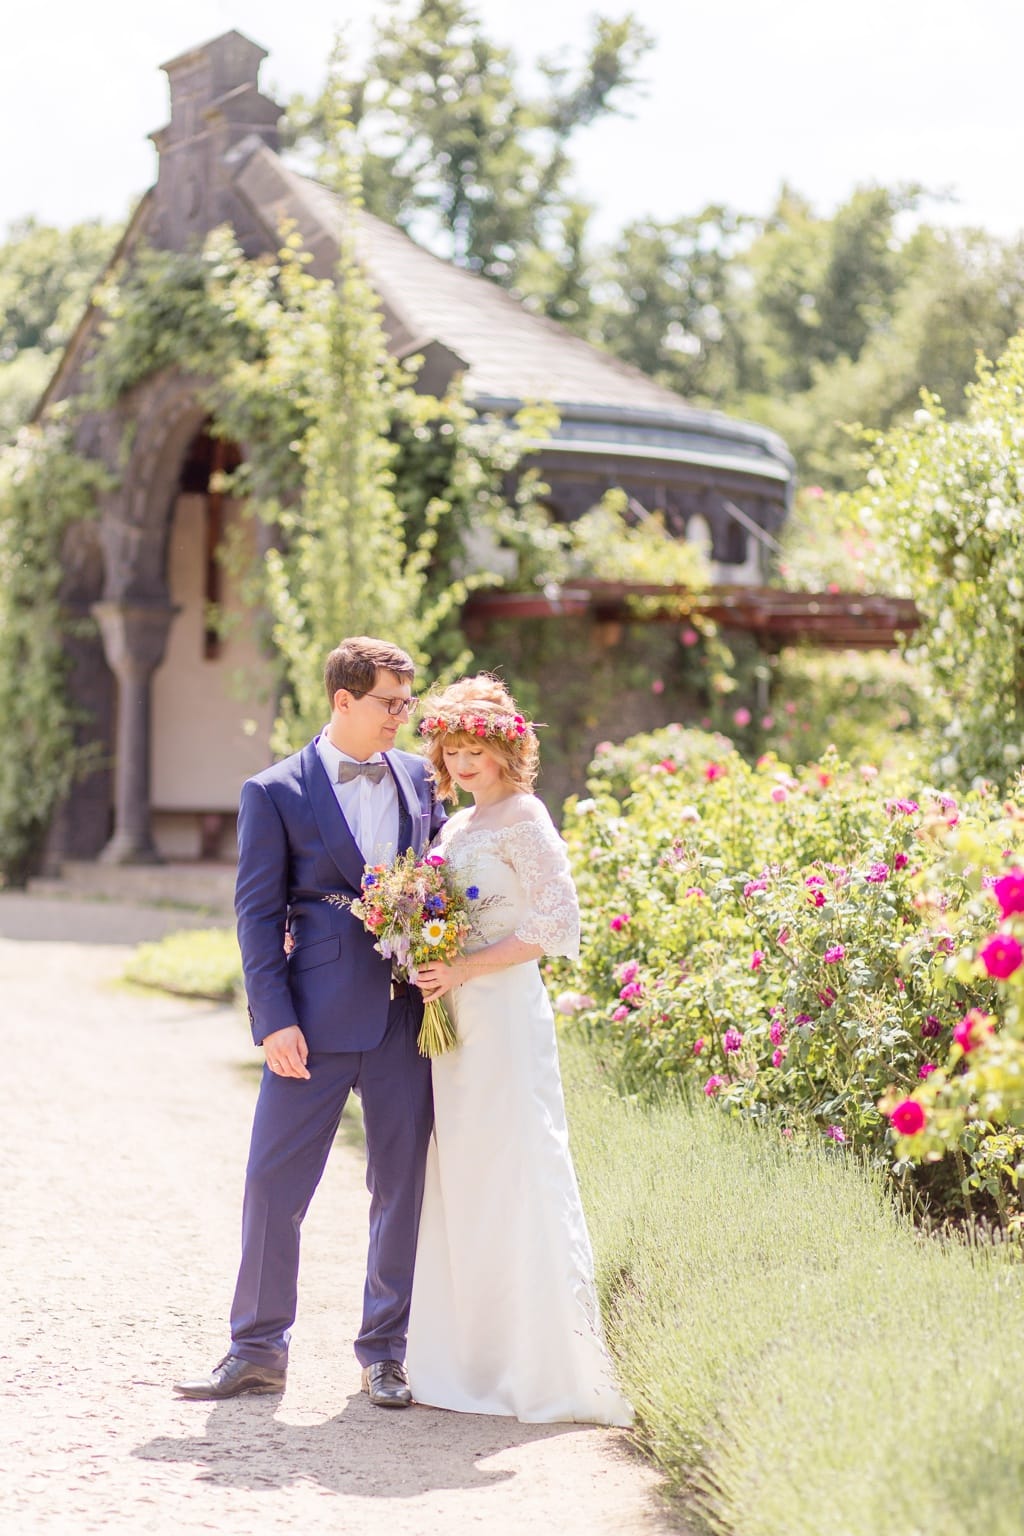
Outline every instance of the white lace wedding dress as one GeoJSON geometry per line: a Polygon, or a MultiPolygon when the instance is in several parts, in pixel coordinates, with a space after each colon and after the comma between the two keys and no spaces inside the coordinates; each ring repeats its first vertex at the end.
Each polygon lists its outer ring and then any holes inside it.
{"type": "MultiPolygon", "coordinates": [[[[461,1045],[433,1062],[435,1129],[429,1148],[412,1299],[407,1361],[413,1397],[422,1404],[465,1412],[514,1416],[524,1422],[574,1421],[626,1425],[634,1415],[615,1383],[602,1335],[595,1291],[592,1254],[569,1148],[552,1009],[535,960],[471,980],[447,995],[461,1045]]],[[[478,888],[469,950],[511,935],[572,958],[578,952],[579,916],[564,845],[544,811],[542,820],[525,820],[497,830],[466,828],[464,812],[447,822],[439,845],[460,885],[478,888]]]]}

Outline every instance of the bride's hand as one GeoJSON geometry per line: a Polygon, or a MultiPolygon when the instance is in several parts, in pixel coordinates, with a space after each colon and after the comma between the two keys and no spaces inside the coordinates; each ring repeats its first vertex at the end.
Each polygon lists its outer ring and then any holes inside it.
{"type": "Polygon", "coordinates": [[[452,962],[433,962],[417,968],[417,984],[426,1002],[439,998],[456,986],[460,985],[463,979],[461,963],[457,960],[452,962]]]}

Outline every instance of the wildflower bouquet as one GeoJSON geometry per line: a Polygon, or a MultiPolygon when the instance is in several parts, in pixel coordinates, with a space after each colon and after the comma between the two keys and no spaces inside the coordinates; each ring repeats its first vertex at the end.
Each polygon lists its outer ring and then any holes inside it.
{"type": "MultiPolygon", "coordinates": [[[[376,940],[375,949],[392,963],[394,977],[415,984],[418,967],[430,961],[447,961],[459,954],[470,925],[466,893],[457,886],[449,874],[444,856],[433,852],[420,859],[410,850],[388,865],[367,866],[361,882],[361,897],[351,902],[349,908],[376,940]]],[[[441,999],[427,1001],[417,1043],[421,1054],[433,1057],[454,1049],[458,1042],[454,1027],[441,999]]]]}

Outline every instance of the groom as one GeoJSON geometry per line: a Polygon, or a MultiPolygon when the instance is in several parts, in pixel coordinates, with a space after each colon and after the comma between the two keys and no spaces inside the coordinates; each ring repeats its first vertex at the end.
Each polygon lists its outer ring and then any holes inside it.
{"type": "Polygon", "coordinates": [[[331,719],[321,735],[303,749],[244,783],[240,802],[236,913],[253,1037],[266,1059],[255,1115],[245,1186],[241,1263],[231,1314],[231,1350],[206,1378],[176,1385],[184,1397],[208,1399],[284,1391],[289,1336],[295,1316],[300,1224],[323,1172],[347,1096],[354,1088],[362,1100],[367,1145],[370,1233],[362,1322],[354,1347],[372,1403],[402,1408],[412,1401],[403,1364],[427,1143],[432,1129],[431,1064],[416,1051],[423,1002],[418,992],[395,980],[359,920],[326,896],[358,897],[365,863],[390,863],[400,850],[422,851],[443,820],[423,758],[393,749],[397,730],[418,702],[411,695],[414,664],[402,650],[376,639],[346,639],[328,657],[324,674],[331,719]],[[294,945],[285,956],[286,926],[294,945]]]}

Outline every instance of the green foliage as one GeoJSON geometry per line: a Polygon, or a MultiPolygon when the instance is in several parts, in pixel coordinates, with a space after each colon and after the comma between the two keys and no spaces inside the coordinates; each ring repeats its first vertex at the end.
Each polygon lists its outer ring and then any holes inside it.
{"type": "MultiPolygon", "coordinates": [[[[939,1064],[966,1009],[991,1006],[995,985],[986,977],[949,970],[948,955],[985,934],[964,874],[944,870],[944,838],[951,823],[1001,835],[1002,808],[985,792],[957,801],[925,786],[881,788],[876,768],[846,769],[833,754],[796,773],[768,757],[752,769],[720,739],[679,729],[637,739],[596,758],[586,800],[569,800],[564,828],[573,857],[584,916],[580,1016],[590,1036],[607,1055],[625,1092],[648,1091],[665,1080],[689,1082],[733,1110],[860,1148],[887,1162],[893,1138],[878,1104],[889,1091],[911,1094],[922,1068],[939,1064]],[[923,894],[941,867],[941,900],[923,894]]],[[[945,1168],[928,1166],[913,1184],[941,1210],[960,1207],[963,1194],[945,1168]]]]}
{"type": "Polygon", "coordinates": [[[63,348],[86,305],[90,289],[111,254],[119,236],[119,228],[91,221],[60,230],[28,219],[13,225],[0,249],[0,442],[10,439],[21,425],[27,422],[48,381],[56,354],[63,348]]]}
{"type": "Polygon", "coordinates": [[[1005,784],[1024,758],[1024,590],[1021,567],[1024,544],[1024,492],[1019,473],[1020,442],[1024,431],[1024,342],[1016,338],[995,368],[986,367],[969,391],[968,415],[962,422],[948,420],[937,400],[927,399],[909,424],[871,438],[871,464],[864,489],[849,500],[848,514],[865,526],[875,541],[878,576],[913,597],[923,620],[908,653],[925,663],[932,699],[943,725],[939,771],[948,780],[988,779],[1005,784]]]}
{"type": "Polygon", "coordinates": [[[236,937],[232,929],[189,930],[174,933],[157,942],[142,944],[136,947],[125,969],[125,980],[178,995],[229,1001],[240,995],[242,988],[242,965],[236,937]]]}
{"type": "Polygon", "coordinates": [[[447,257],[512,287],[525,252],[548,247],[551,227],[567,229],[580,218],[565,187],[571,167],[566,146],[575,132],[618,108],[618,99],[636,86],[639,63],[653,43],[631,14],[619,21],[594,17],[586,56],[573,68],[554,58],[538,63],[544,88],[531,95],[518,84],[515,57],[487,37],[474,10],[462,0],[418,0],[411,9],[391,2],[376,20],[374,37],[364,73],[352,75],[340,47],[322,95],[311,103],[300,98],[291,107],[292,139],[330,148],[342,117],[349,119],[356,138],[359,171],[368,209],[380,217],[418,233],[447,257]]]}
{"type": "Polygon", "coordinates": [[[76,717],[66,693],[67,663],[60,596],[62,543],[69,526],[94,515],[96,497],[107,483],[103,473],[74,454],[66,428],[52,422],[45,427],[23,428],[14,444],[0,451],[0,721],[3,727],[4,750],[0,757],[0,884],[24,885],[55,808],[90,760],[75,744],[76,717]]]}
{"type": "Polygon", "coordinates": [[[638,1408],[637,1437],[682,1500],[687,1527],[752,1536],[817,1536],[824,1528],[852,1536],[958,1536],[967,1531],[1016,1536],[1024,1462],[1020,1449],[1024,1347],[1017,1319],[1024,1296],[1024,1273],[1012,1245],[920,1240],[895,1214],[879,1183],[834,1147],[807,1148],[688,1104],[669,1091],[653,1107],[620,1100],[590,1053],[571,1037],[560,1042],[574,1155],[592,1236],[609,1341],[625,1391],[638,1408]]]}

